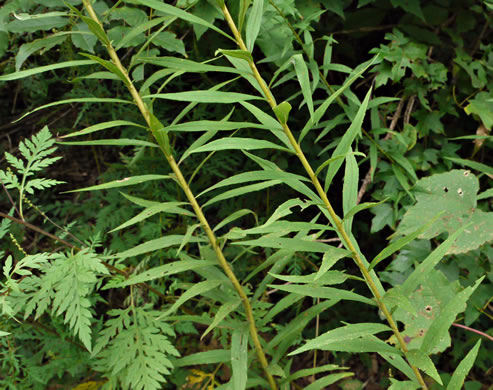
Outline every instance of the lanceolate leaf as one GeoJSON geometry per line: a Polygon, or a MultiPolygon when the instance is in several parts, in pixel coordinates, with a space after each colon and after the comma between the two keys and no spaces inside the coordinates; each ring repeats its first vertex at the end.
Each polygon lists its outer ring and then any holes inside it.
{"type": "MultiPolygon", "coordinates": [[[[112,256],[121,259],[137,256],[146,253],[169,247],[178,245],[182,243],[183,239],[183,235],[169,235],[156,239],[148,241],[133,248],[123,252],[117,254],[112,256]]],[[[196,237],[191,237],[188,242],[203,242],[206,240],[196,237]]]]}
{"type": "Polygon", "coordinates": [[[184,260],[180,261],[176,261],[162,266],[152,268],[136,275],[132,276],[118,286],[123,287],[136,284],[141,283],[171,275],[173,275],[182,272],[193,270],[202,267],[208,267],[216,265],[218,263],[215,261],[197,260],[184,260]]]}
{"type": "Polygon", "coordinates": [[[67,192],[74,192],[89,191],[107,189],[128,186],[133,185],[140,184],[147,181],[159,180],[170,179],[170,176],[166,175],[160,175],[150,174],[148,175],[134,176],[110,182],[81,189],[69,191],[67,192]]]}
{"type": "Polygon", "coordinates": [[[189,102],[208,103],[237,103],[241,101],[254,100],[258,100],[263,99],[260,97],[241,93],[204,90],[197,90],[199,91],[167,93],[161,93],[143,96],[144,99],[153,98],[164,99],[168,100],[189,102]]]}
{"type": "Polygon", "coordinates": [[[447,390],[462,390],[464,382],[467,375],[471,369],[477,356],[481,342],[480,338],[476,343],[474,347],[470,350],[466,356],[460,363],[457,367],[453,374],[451,379],[447,387],[447,390]]]}
{"type": "MultiPolygon", "coordinates": [[[[357,113],[352,123],[333,152],[332,157],[342,155],[346,155],[350,150],[351,145],[356,137],[360,132],[365,113],[370,98],[371,92],[371,88],[367,93],[363,102],[359,108],[357,113]]],[[[342,160],[335,160],[329,167],[327,171],[325,184],[324,187],[326,193],[334,177],[338,171],[342,164],[342,160]]]]}
{"type": "Polygon", "coordinates": [[[330,346],[335,346],[342,345],[346,342],[360,337],[373,335],[382,332],[391,331],[391,328],[383,324],[371,323],[360,323],[358,324],[351,324],[327,332],[305,343],[305,345],[293,351],[290,355],[298,354],[305,351],[316,349],[321,349],[330,350],[330,346]]]}
{"type": "Polygon", "coordinates": [[[276,149],[291,152],[285,148],[266,140],[248,138],[232,137],[227,137],[216,140],[210,142],[190,152],[191,153],[195,153],[212,151],[227,150],[246,150],[269,149],[276,149]]]}
{"type": "Polygon", "coordinates": [[[75,67],[89,65],[94,65],[96,62],[92,60],[76,60],[74,61],[70,61],[58,63],[53,64],[35,68],[17,72],[5,75],[0,75],[0,81],[8,81],[20,79],[32,76],[38,74],[54,70],[59,69],[70,67],[75,67]]]}
{"type": "Polygon", "coordinates": [[[120,138],[118,139],[106,139],[87,141],[77,141],[57,142],[57,144],[64,145],[94,146],[139,146],[154,147],[152,148],[160,147],[156,144],[148,141],[133,139],[120,138]]]}
{"type": "Polygon", "coordinates": [[[406,357],[410,363],[419,369],[426,373],[441,385],[443,384],[439,374],[435,366],[429,356],[420,350],[416,349],[412,349],[406,353],[406,357]]]}
{"type": "Polygon", "coordinates": [[[254,45],[256,39],[260,30],[261,25],[262,21],[264,0],[253,0],[253,4],[249,14],[246,26],[245,33],[246,41],[246,45],[249,51],[252,52],[254,45]]]}
{"type": "Polygon", "coordinates": [[[313,121],[314,111],[312,96],[308,71],[308,69],[301,54],[297,54],[292,57],[293,66],[294,65],[297,77],[300,84],[304,99],[308,107],[309,113],[313,121]]]}

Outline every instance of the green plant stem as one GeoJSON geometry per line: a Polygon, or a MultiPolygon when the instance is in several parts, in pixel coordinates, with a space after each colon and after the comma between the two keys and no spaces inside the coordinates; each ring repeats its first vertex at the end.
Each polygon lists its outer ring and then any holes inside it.
{"type": "MultiPolygon", "coordinates": [[[[347,249],[352,253],[352,257],[362,273],[365,280],[373,295],[378,306],[384,315],[397,339],[404,354],[408,352],[407,346],[398,328],[396,323],[384,302],[379,290],[363,260],[345,229],[341,220],[335,212],[322,186],[305,156],[300,146],[291,131],[288,125],[279,121],[282,126],[285,133],[294,149],[296,154],[311,180],[318,194],[322,200],[332,220],[335,228],[341,237],[347,249]]],[[[252,60],[249,64],[253,74],[262,90],[265,97],[272,109],[277,105],[273,96],[267,85],[260,75],[260,74],[255,64],[252,60]]],[[[240,50],[248,51],[231,15],[224,4],[222,10],[228,24],[236,40],[240,50]]],[[[410,364],[410,366],[414,372],[418,381],[423,389],[428,389],[418,369],[414,365],[410,364]]]]}
{"type": "MultiPolygon", "coordinates": [[[[241,299],[245,310],[247,320],[249,324],[249,330],[256,350],[257,356],[261,364],[267,379],[272,390],[277,390],[277,385],[273,377],[268,370],[268,362],[262,347],[255,323],[255,320],[249,299],[226,259],[216,237],[211,228],[202,210],[190,188],[173,156],[169,151],[162,147],[162,151],[175,175],[177,180],[185,194],[202,226],[217,257],[219,263],[230,280],[241,299]]],[[[149,110],[136,89],[131,80],[126,69],[122,64],[116,52],[110,43],[105,46],[113,63],[125,76],[127,80],[126,85],[147,124],[153,133],[153,135],[158,141],[159,135],[151,126],[151,115],[149,110]]],[[[103,28],[89,0],[83,0],[83,4],[91,19],[98,23],[103,28]]]]}

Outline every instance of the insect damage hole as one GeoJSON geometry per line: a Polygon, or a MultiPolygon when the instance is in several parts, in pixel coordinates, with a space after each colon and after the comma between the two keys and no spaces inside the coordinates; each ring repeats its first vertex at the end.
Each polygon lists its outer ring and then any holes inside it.
{"type": "Polygon", "coordinates": [[[460,187],[457,191],[457,193],[460,195],[458,196],[463,196],[463,191],[460,187]]]}
{"type": "Polygon", "coordinates": [[[443,190],[446,194],[448,191],[448,187],[444,186],[443,189],[443,190]]]}
{"type": "Polygon", "coordinates": [[[465,170],[463,175],[466,177],[470,174],[470,171],[466,170],[466,172],[465,170]]]}
{"type": "Polygon", "coordinates": [[[430,313],[432,310],[432,306],[428,305],[425,307],[425,311],[428,313],[430,313]]]}

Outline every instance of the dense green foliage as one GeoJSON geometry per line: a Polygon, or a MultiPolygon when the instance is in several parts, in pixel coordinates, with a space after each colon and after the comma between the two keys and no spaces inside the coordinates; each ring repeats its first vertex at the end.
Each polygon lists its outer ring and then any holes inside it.
{"type": "Polygon", "coordinates": [[[493,363],[493,214],[491,210],[493,98],[493,2],[489,0],[179,0],[170,4],[157,0],[8,0],[0,9],[0,89],[2,128],[0,263],[0,389],[290,389],[363,388],[472,390],[491,388],[493,363]]]}

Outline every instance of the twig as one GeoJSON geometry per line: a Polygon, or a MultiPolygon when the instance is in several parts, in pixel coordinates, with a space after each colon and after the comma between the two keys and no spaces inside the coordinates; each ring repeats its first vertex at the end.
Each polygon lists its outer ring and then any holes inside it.
{"type": "Polygon", "coordinates": [[[490,340],[491,341],[493,341],[493,337],[483,332],[467,326],[461,324],[455,323],[452,324],[452,325],[472,332],[482,336],[490,340]]]}

